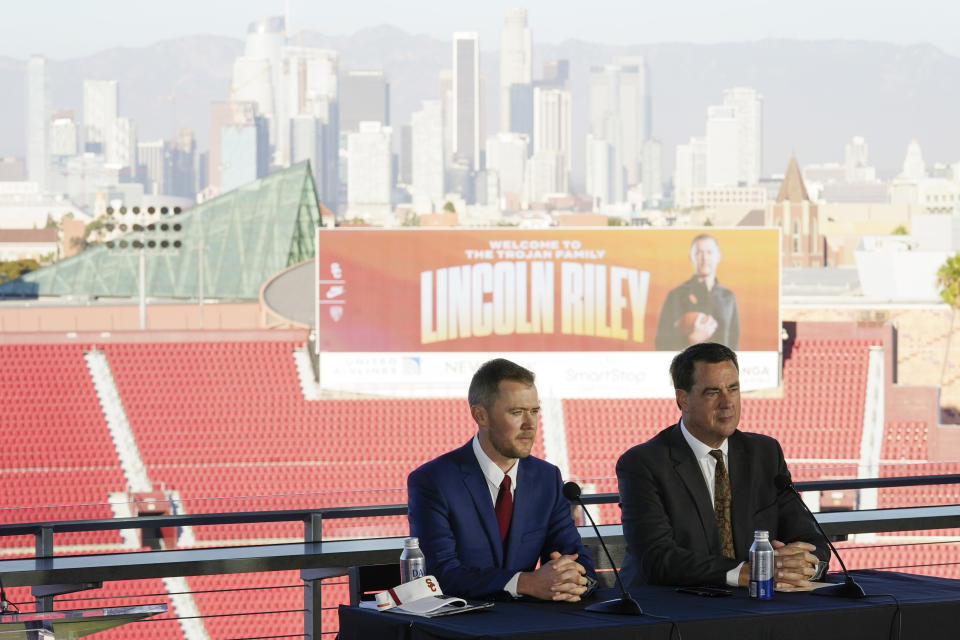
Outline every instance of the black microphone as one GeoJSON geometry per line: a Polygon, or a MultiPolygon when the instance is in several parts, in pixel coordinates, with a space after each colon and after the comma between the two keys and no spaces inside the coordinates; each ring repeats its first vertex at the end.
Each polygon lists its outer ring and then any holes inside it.
{"type": "Polygon", "coordinates": [[[625,589],[616,566],[592,517],[581,499],[581,489],[579,485],[573,482],[568,482],[563,485],[563,495],[569,502],[575,502],[580,505],[583,511],[587,516],[608,559],[615,575],[621,594],[621,598],[601,602],[585,607],[586,611],[610,614],[629,615],[644,615],[640,606],[625,589]]]}
{"type": "Polygon", "coordinates": [[[773,480],[779,494],[789,490],[797,499],[803,508],[810,516],[819,532],[826,542],[829,548],[840,564],[845,577],[845,582],[829,587],[824,587],[813,591],[818,595],[832,595],[857,599],[866,597],[864,590],[853,578],[845,566],[840,555],[830,539],[826,534],[817,520],[805,503],[793,484],[788,474],[778,474],[773,480]]]}

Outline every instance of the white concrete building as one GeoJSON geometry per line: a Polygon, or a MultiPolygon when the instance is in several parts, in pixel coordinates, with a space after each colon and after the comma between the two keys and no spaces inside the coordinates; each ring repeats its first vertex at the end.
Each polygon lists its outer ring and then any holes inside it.
{"type": "Polygon", "coordinates": [[[763,110],[763,100],[759,93],[751,88],[742,87],[725,90],[724,95],[724,105],[734,107],[737,123],[737,149],[736,153],[737,173],[737,182],[750,186],[757,185],[762,174],[763,110]]]}
{"type": "Polygon", "coordinates": [[[137,148],[138,138],[137,127],[135,121],[127,117],[118,117],[116,121],[116,125],[114,129],[114,139],[113,146],[115,163],[123,167],[136,167],[138,163],[137,156],[137,148]]]}
{"type": "Polygon", "coordinates": [[[48,189],[50,185],[50,149],[48,133],[48,127],[51,108],[51,89],[47,78],[46,59],[42,56],[31,56],[27,63],[26,95],[26,174],[28,179],[38,184],[41,191],[48,189]]]}
{"type": "Polygon", "coordinates": [[[674,183],[674,206],[679,209],[684,209],[692,206],[692,195],[694,189],[706,186],[707,147],[706,138],[700,137],[691,137],[688,143],[677,145],[675,154],[674,183]]]}
{"type": "Polygon", "coordinates": [[[56,118],[50,122],[49,127],[50,155],[54,157],[72,156],[78,154],[79,129],[76,122],[71,118],[56,118]]]}
{"type": "Polygon", "coordinates": [[[410,189],[415,211],[430,212],[437,208],[436,204],[445,197],[445,188],[443,110],[441,100],[424,100],[420,111],[411,115],[411,149],[412,181],[410,189]]]}
{"type": "Polygon", "coordinates": [[[600,209],[617,201],[614,194],[614,185],[623,181],[615,179],[614,172],[622,174],[622,168],[616,162],[615,149],[607,140],[594,138],[593,134],[588,134],[586,144],[586,168],[585,183],[586,193],[592,198],[600,209]]]}
{"type": "Polygon", "coordinates": [[[655,138],[649,138],[643,142],[642,151],[642,171],[643,201],[645,208],[656,208],[664,198],[662,174],[661,149],[661,142],[655,138]]]}
{"type": "Polygon", "coordinates": [[[83,116],[84,150],[102,154],[108,163],[116,164],[116,135],[115,131],[118,114],[118,82],[114,80],[97,80],[85,79],[83,83],[83,116]]]}
{"type": "Polygon", "coordinates": [[[498,196],[508,193],[522,196],[524,192],[524,184],[529,144],[529,140],[526,135],[510,132],[502,132],[487,138],[486,147],[487,171],[496,174],[499,187],[498,196]]]}
{"type": "Polygon", "coordinates": [[[349,134],[347,147],[348,169],[347,198],[349,209],[361,208],[367,205],[390,206],[393,184],[392,178],[391,129],[378,122],[361,122],[358,127],[358,131],[349,134]]]}
{"type": "Polygon", "coordinates": [[[738,147],[739,143],[738,128],[735,107],[723,105],[708,106],[706,129],[706,147],[707,153],[706,176],[706,184],[712,186],[736,186],[738,182],[738,147]]]}

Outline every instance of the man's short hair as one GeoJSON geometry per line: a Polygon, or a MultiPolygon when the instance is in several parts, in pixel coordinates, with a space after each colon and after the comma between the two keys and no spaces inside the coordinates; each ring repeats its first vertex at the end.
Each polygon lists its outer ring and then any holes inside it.
{"type": "Polygon", "coordinates": [[[692,239],[689,250],[691,255],[692,256],[697,243],[703,240],[712,240],[719,251],[719,244],[716,238],[712,235],[708,233],[700,233],[692,239]]]}
{"type": "Polygon", "coordinates": [[[739,372],[739,367],[736,353],[727,346],[712,342],[705,342],[692,345],[674,357],[670,367],[670,371],[675,389],[682,390],[689,392],[694,384],[693,375],[696,362],[705,362],[710,364],[731,361],[739,372]]]}
{"type": "Polygon", "coordinates": [[[535,380],[535,373],[517,364],[502,358],[498,358],[484,363],[476,372],[472,378],[468,393],[468,402],[471,407],[477,405],[490,409],[495,402],[498,392],[499,383],[504,380],[510,380],[520,382],[529,385],[533,385],[535,380]]]}

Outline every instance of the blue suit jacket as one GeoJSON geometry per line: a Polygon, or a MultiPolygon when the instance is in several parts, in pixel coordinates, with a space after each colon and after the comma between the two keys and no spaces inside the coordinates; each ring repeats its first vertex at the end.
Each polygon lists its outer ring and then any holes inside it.
{"type": "Polygon", "coordinates": [[[474,454],[471,442],[424,464],[408,475],[408,517],[412,536],[417,536],[426,559],[426,571],[437,578],[444,593],[469,598],[504,597],[503,588],[516,572],[534,570],[538,559],[546,563],[552,550],[567,554],[579,553],[578,562],[584,566],[591,577],[595,577],[590,553],[584,546],[571,516],[570,503],[562,496],[562,481],[558,467],[532,456],[518,461],[518,472],[511,525],[505,547],[502,543],[488,485],[474,454]]]}

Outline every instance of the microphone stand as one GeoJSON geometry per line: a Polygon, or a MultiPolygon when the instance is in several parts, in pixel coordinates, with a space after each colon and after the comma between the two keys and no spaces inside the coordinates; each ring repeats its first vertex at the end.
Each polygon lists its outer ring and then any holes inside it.
{"type": "Polygon", "coordinates": [[[827,587],[822,587],[813,591],[814,595],[834,596],[847,598],[858,599],[866,597],[866,593],[850,574],[836,548],[804,501],[788,476],[782,474],[775,477],[775,483],[781,491],[785,489],[790,491],[813,521],[819,533],[823,537],[832,553],[836,557],[840,564],[845,577],[845,582],[827,587]]]}
{"type": "Polygon", "coordinates": [[[579,504],[591,523],[615,575],[621,594],[621,598],[599,602],[586,607],[585,611],[608,614],[643,616],[643,611],[640,606],[625,589],[620,577],[619,572],[592,517],[581,499],[581,488],[575,482],[566,482],[563,487],[563,495],[570,501],[579,504]]]}

